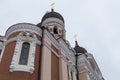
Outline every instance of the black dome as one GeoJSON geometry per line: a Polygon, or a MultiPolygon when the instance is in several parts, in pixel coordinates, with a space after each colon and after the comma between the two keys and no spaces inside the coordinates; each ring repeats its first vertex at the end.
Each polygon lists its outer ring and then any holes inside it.
{"type": "Polygon", "coordinates": [[[41,23],[39,23],[35,26],[41,27],[41,23]]]}
{"type": "Polygon", "coordinates": [[[57,18],[63,21],[64,23],[64,19],[63,18],[59,13],[52,11],[53,12],[49,12],[44,15],[42,19],[42,23],[45,19],[52,17],[57,18]]]}
{"type": "Polygon", "coordinates": [[[78,53],[87,53],[87,50],[84,48],[79,46],[76,40],[76,46],[74,48],[75,52],[78,53]]]}
{"type": "Polygon", "coordinates": [[[87,53],[86,49],[84,49],[84,48],[79,46],[75,46],[74,50],[75,50],[76,53],[87,53]]]}

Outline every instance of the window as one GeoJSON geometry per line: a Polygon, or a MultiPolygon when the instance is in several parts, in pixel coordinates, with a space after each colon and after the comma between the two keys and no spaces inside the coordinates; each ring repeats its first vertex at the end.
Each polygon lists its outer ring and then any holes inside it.
{"type": "Polygon", "coordinates": [[[19,64],[23,65],[27,65],[28,61],[29,53],[30,48],[30,44],[28,42],[24,42],[22,45],[22,48],[19,61],[19,64]]]}
{"type": "Polygon", "coordinates": [[[28,32],[22,32],[17,36],[17,40],[13,56],[10,67],[8,68],[10,68],[9,71],[11,72],[15,71],[19,71],[30,72],[32,74],[34,70],[34,67],[35,63],[34,65],[36,50],[36,44],[41,45],[40,41],[38,40],[36,35],[32,33],[28,32]]]}
{"type": "Polygon", "coordinates": [[[58,34],[58,29],[56,25],[54,28],[54,34],[58,34]]]}

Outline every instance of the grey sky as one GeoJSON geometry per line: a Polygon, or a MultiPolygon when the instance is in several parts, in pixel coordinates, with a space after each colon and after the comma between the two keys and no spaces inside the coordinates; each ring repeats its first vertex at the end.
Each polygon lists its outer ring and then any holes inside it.
{"type": "Polygon", "coordinates": [[[119,65],[120,59],[120,36],[119,38],[120,32],[120,1],[118,0],[0,0],[0,35],[4,35],[7,29],[14,24],[19,23],[25,22],[30,23],[36,24],[40,22],[42,17],[46,12],[46,11],[50,11],[50,4],[54,2],[55,2],[55,11],[56,11],[63,15],[63,16],[65,20],[65,26],[67,33],[67,41],[68,39],[73,47],[74,45],[74,41],[73,37],[76,33],[78,36],[79,45],[86,48],[88,51],[88,52],[93,54],[100,68],[103,75],[106,80],[119,80],[120,68],[120,63],[119,65]]]}

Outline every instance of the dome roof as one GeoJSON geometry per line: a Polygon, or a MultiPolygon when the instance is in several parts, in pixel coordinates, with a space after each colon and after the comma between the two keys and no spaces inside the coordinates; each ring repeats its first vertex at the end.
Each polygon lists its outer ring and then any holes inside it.
{"type": "Polygon", "coordinates": [[[41,27],[41,23],[39,23],[35,26],[41,27]]]}
{"type": "Polygon", "coordinates": [[[76,40],[75,44],[76,42],[76,46],[74,48],[75,52],[78,53],[87,53],[87,50],[84,48],[79,46],[76,40]]]}
{"type": "Polygon", "coordinates": [[[76,53],[87,53],[86,49],[84,49],[84,48],[79,46],[75,46],[75,48],[74,48],[76,53]]]}
{"type": "Polygon", "coordinates": [[[57,18],[63,21],[64,23],[64,18],[62,17],[63,16],[58,13],[53,11],[51,12],[49,12],[44,15],[42,19],[42,23],[45,19],[50,18],[52,17],[57,18]]]}

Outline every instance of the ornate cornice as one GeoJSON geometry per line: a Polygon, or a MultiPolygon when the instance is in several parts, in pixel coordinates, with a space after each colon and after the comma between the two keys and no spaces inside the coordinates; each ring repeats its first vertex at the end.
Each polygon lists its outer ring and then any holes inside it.
{"type": "Polygon", "coordinates": [[[7,37],[12,34],[16,32],[22,31],[26,32],[27,31],[31,31],[29,32],[35,33],[41,36],[42,34],[42,30],[40,28],[33,24],[27,23],[18,23],[20,24],[16,24],[12,26],[9,28],[8,29],[6,32],[6,37],[7,37]]]}
{"type": "Polygon", "coordinates": [[[6,45],[12,42],[15,42],[16,40],[16,43],[18,39],[21,39],[25,41],[30,41],[35,40],[36,42],[36,44],[41,45],[41,43],[38,39],[34,39],[29,37],[25,37],[17,36],[18,37],[14,37],[6,41],[5,44],[6,45]]]}
{"type": "Polygon", "coordinates": [[[54,51],[54,54],[58,57],[62,58],[66,61],[68,61],[64,59],[68,58],[69,60],[70,61],[71,61],[74,66],[75,64],[75,58],[74,54],[75,54],[72,48],[65,43],[62,39],[56,40],[46,29],[44,33],[46,38],[49,39],[50,43],[51,43],[63,54],[59,55],[57,54],[59,53],[57,53],[52,49],[50,45],[47,44],[47,42],[44,42],[44,46],[45,44],[47,48],[48,46],[48,50],[49,48],[53,53],[54,51]]]}
{"type": "Polygon", "coordinates": [[[60,49],[67,58],[71,61],[74,66],[75,62],[75,56],[74,53],[75,55],[74,51],[71,51],[73,50],[69,47],[71,46],[69,46],[61,39],[59,39],[59,43],[60,49]]]}
{"type": "Polygon", "coordinates": [[[61,27],[63,30],[64,26],[64,25],[63,21],[57,18],[47,18],[46,20],[42,22],[42,26],[44,26],[49,23],[55,24],[60,26],[58,27],[61,27]]]}

